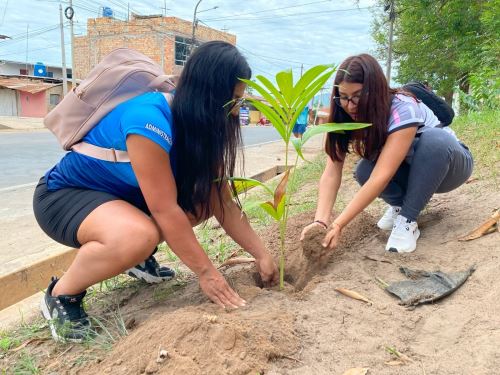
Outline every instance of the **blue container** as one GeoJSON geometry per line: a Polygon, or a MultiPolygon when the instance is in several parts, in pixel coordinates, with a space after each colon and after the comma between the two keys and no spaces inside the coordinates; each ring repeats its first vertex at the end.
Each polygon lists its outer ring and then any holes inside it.
{"type": "Polygon", "coordinates": [[[47,67],[41,62],[37,62],[34,66],[34,76],[43,77],[47,77],[47,67]]]}
{"type": "Polygon", "coordinates": [[[102,16],[105,17],[112,18],[113,16],[113,12],[112,8],[108,7],[103,7],[102,10],[102,16]]]}

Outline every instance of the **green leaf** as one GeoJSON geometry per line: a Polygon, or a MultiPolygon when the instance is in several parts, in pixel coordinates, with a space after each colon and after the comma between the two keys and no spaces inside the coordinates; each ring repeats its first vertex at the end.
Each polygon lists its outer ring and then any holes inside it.
{"type": "Polygon", "coordinates": [[[305,161],[306,161],[302,153],[302,147],[303,143],[301,138],[292,138],[291,141],[298,155],[305,161]]]}
{"type": "Polygon", "coordinates": [[[361,123],[328,123],[308,128],[303,135],[301,144],[303,145],[312,137],[316,135],[325,133],[334,132],[343,133],[344,131],[355,130],[365,128],[371,126],[371,124],[361,123]]]}
{"type": "Polygon", "coordinates": [[[265,203],[262,201],[253,200],[247,199],[249,200],[245,200],[242,205],[242,209],[243,211],[248,213],[250,211],[256,208],[262,209],[261,204],[265,203]]]}
{"type": "Polygon", "coordinates": [[[276,210],[277,215],[279,218],[280,219],[282,218],[285,212],[285,204],[287,196],[287,194],[284,194],[281,198],[281,199],[278,203],[276,210]]]}
{"type": "Polygon", "coordinates": [[[267,213],[277,221],[281,220],[278,214],[274,208],[273,204],[270,202],[264,202],[260,204],[260,207],[264,209],[267,213]]]}
{"type": "Polygon", "coordinates": [[[281,136],[284,141],[287,142],[287,135],[283,121],[279,115],[274,111],[272,107],[270,107],[259,101],[252,99],[248,99],[255,107],[257,109],[265,115],[271,122],[281,136]]]}
{"type": "Polygon", "coordinates": [[[328,69],[332,69],[329,75],[332,75],[335,71],[335,65],[319,65],[311,68],[304,73],[295,86],[293,90],[292,105],[294,105],[296,101],[304,92],[308,86],[314,82],[317,78],[321,74],[328,69]]]}
{"type": "Polygon", "coordinates": [[[272,94],[285,110],[288,106],[283,96],[275,86],[265,77],[261,75],[256,76],[256,78],[260,80],[269,91],[272,94]]]}
{"type": "Polygon", "coordinates": [[[261,182],[257,180],[249,178],[239,177],[229,177],[228,180],[234,184],[234,190],[235,188],[237,194],[239,194],[243,192],[248,190],[253,187],[258,186],[262,187],[273,196],[275,196],[273,192],[268,186],[261,182]]]}
{"type": "Polygon", "coordinates": [[[278,102],[276,98],[263,87],[256,82],[250,80],[244,79],[240,79],[240,80],[256,90],[272,107],[282,118],[286,118],[286,116],[283,110],[281,105],[278,102]]]}
{"type": "MultiPolygon", "coordinates": [[[[294,106],[295,112],[289,124],[290,124],[291,128],[295,123],[300,114],[303,109],[320,89],[321,89],[331,76],[332,75],[328,72],[319,77],[314,83],[309,86],[304,93],[299,96],[295,105],[294,106]]],[[[293,128],[289,130],[291,134],[293,128]]]]}
{"type": "Polygon", "coordinates": [[[292,96],[293,92],[293,73],[291,69],[279,72],[276,76],[276,80],[279,88],[288,105],[287,104],[287,108],[291,103],[292,96]]]}

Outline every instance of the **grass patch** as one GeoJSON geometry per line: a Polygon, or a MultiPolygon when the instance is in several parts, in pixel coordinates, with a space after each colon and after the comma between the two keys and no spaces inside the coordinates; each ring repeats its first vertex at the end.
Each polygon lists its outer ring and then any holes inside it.
{"type": "Polygon", "coordinates": [[[500,161],[500,111],[486,111],[484,112],[473,112],[457,117],[451,126],[461,141],[468,146],[473,155],[475,163],[475,167],[474,175],[481,180],[491,179],[497,188],[500,184],[500,177],[499,173],[500,161]]]}

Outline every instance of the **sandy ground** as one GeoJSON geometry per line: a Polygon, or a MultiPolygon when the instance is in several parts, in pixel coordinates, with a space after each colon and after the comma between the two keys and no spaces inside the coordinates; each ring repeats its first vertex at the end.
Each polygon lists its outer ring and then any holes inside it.
{"type": "MultiPolygon", "coordinates": [[[[111,351],[75,364],[85,350],[77,345],[63,349],[50,342],[32,345],[31,350],[48,359],[41,369],[45,373],[117,374],[341,374],[353,367],[369,368],[368,374],[428,374],[451,375],[462,374],[489,375],[498,374],[500,365],[500,282],[498,277],[500,233],[496,232],[470,242],[460,242],[456,239],[478,225],[499,206],[498,187],[490,181],[479,180],[446,194],[436,195],[418,220],[422,232],[416,252],[402,255],[384,252],[384,245],[389,234],[376,229],[375,223],[383,208],[380,203],[373,204],[346,228],[339,248],[325,260],[317,261],[320,233],[312,234],[303,245],[298,239],[299,232],[313,217],[313,211],[290,218],[287,237],[287,284],[284,291],[261,289],[252,265],[238,266],[223,271],[231,284],[249,303],[245,308],[234,311],[222,311],[207,301],[194,280],[190,279],[183,283],[125,289],[111,293],[105,306],[91,305],[90,314],[121,315],[128,329],[128,335],[116,343],[111,351]],[[375,280],[376,276],[389,282],[405,279],[397,268],[401,265],[416,269],[450,272],[462,271],[475,264],[476,270],[459,290],[441,301],[411,309],[399,306],[397,298],[382,290],[375,280]],[[339,286],[362,294],[374,303],[370,304],[349,298],[335,291],[339,286]],[[402,353],[404,360],[388,353],[387,347],[402,353]],[[160,349],[169,352],[166,359],[157,361],[160,349]]],[[[277,228],[272,225],[262,234],[270,250],[277,254],[277,228]]],[[[356,190],[352,178],[345,178],[339,199],[346,201],[356,190]]],[[[315,183],[309,183],[302,190],[315,189],[315,183]]]]}
{"type": "MultiPolygon", "coordinates": [[[[0,189],[0,276],[7,274],[55,254],[66,251],[67,247],[56,243],[43,233],[36,222],[32,209],[32,198],[35,184],[28,184],[14,189],[0,189]]],[[[284,147],[282,141],[246,147],[238,161],[238,174],[250,177],[269,168],[283,164],[284,147]]],[[[39,299],[39,294],[22,302],[0,311],[0,328],[8,328],[37,312],[39,299]]],[[[322,137],[318,136],[310,140],[304,148],[304,154],[306,158],[311,159],[322,149],[322,137]]],[[[295,155],[293,151],[289,151],[291,157],[295,155]]]]}

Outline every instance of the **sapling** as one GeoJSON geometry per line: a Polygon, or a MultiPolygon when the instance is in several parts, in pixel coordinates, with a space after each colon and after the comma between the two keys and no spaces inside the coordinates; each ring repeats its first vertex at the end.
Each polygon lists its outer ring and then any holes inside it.
{"type": "Polygon", "coordinates": [[[277,187],[273,190],[262,182],[252,179],[237,177],[233,177],[229,179],[233,187],[233,193],[236,195],[254,186],[261,186],[271,197],[270,201],[258,202],[252,202],[244,206],[245,211],[258,206],[279,223],[280,232],[280,252],[279,259],[280,281],[280,289],[284,288],[285,240],[285,236],[290,203],[290,197],[287,190],[289,180],[293,182],[295,168],[299,157],[305,160],[302,151],[304,144],[313,136],[330,132],[344,133],[345,131],[361,129],[370,125],[368,124],[354,123],[329,123],[308,128],[301,138],[292,138],[293,127],[302,111],[336,71],[336,67],[332,65],[319,65],[308,69],[294,85],[292,70],[287,70],[277,73],[275,78],[276,84],[274,84],[264,76],[258,75],[255,80],[240,79],[252,89],[262,96],[266,103],[253,98],[248,99],[252,105],[270,120],[272,125],[280,135],[285,144],[285,171],[277,187]],[[294,162],[290,163],[289,156],[290,142],[297,152],[294,162]]]}

